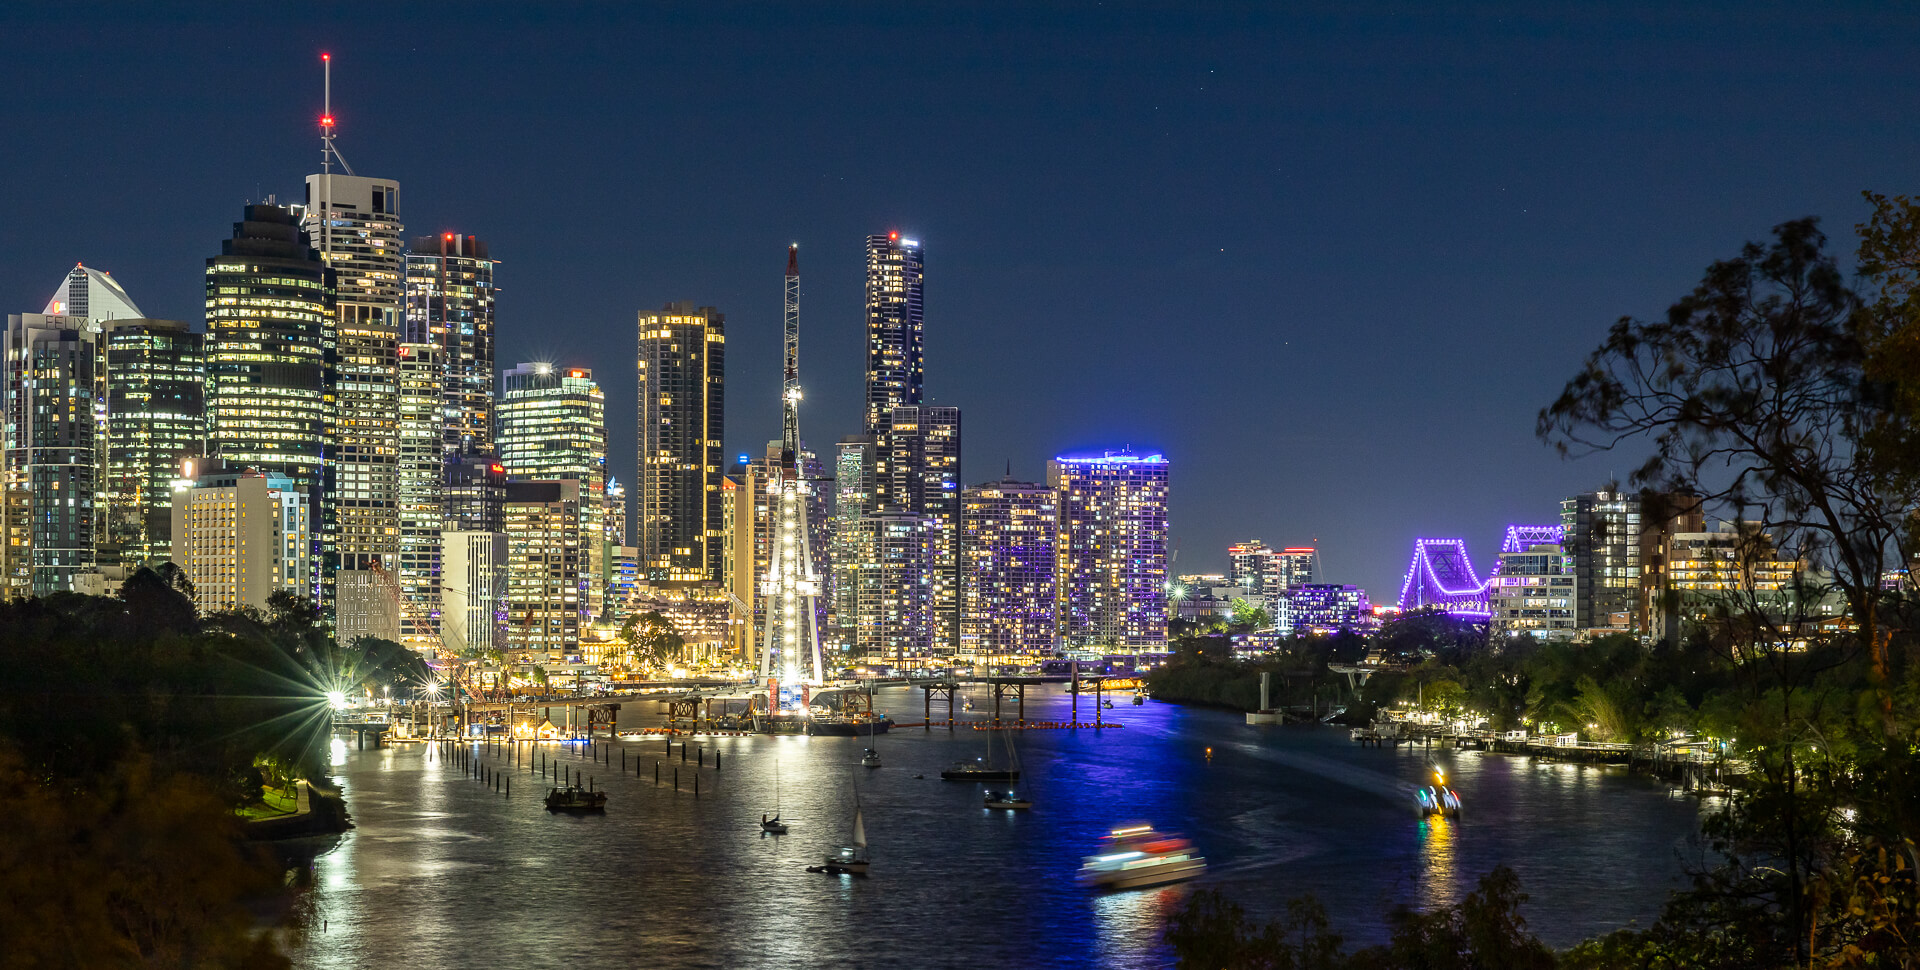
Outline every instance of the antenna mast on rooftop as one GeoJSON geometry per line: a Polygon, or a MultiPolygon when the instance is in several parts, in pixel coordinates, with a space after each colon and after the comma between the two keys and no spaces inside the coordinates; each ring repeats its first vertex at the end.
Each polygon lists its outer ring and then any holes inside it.
{"type": "Polygon", "coordinates": [[[355,174],[348,163],[339,152],[334,141],[336,122],[330,108],[331,72],[331,60],[330,53],[323,52],[321,56],[323,64],[323,113],[319,121],[323,144],[323,173],[330,174],[330,166],[336,159],[349,176],[355,174]]]}

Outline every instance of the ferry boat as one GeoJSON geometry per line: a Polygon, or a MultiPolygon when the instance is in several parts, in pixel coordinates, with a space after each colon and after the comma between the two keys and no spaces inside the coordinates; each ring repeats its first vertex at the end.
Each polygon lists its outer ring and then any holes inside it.
{"type": "Polygon", "coordinates": [[[1419,788],[1415,791],[1418,809],[1422,818],[1437,816],[1448,818],[1458,817],[1461,803],[1458,795],[1444,784],[1445,778],[1444,770],[1434,765],[1433,772],[1435,783],[1431,786],[1419,788]]]}
{"type": "Polygon", "coordinates": [[[1084,858],[1077,879],[1087,887],[1104,890],[1120,890],[1160,885],[1195,878],[1206,871],[1206,862],[1187,839],[1175,833],[1159,833],[1151,825],[1142,824],[1115,829],[1103,839],[1100,853],[1084,858]]]}

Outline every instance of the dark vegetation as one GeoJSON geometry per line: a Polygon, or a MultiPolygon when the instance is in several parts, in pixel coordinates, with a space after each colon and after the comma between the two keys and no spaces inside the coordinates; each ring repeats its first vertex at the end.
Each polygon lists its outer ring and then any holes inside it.
{"type": "Polygon", "coordinates": [[[263,782],[288,778],[324,779],[330,723],[326,691],[410,686],[425,670],[414,654],[391,642],[367,639],[341,650],[309,601],[277,595],[266,612],[244,610],[199,617],[171,568],[136,572],[114,597],[67,594],[0,605],[0,816],[9,827],[0,855],[0,966],[86,966],[272,967],[286,965],[253,915],[284,894],[283,867],[242,837],[237,808],[259,799],[263,782]]]}
{"type": "MultiPolygon", "coordinates": [[[[1706,855],[1650,928],[1619,931],[1554,955],[1530,937],[1518,913],[1523,897],[1509,872],[1496,871],[1460,906],[1433,913],[1396,915],[1391,943],[1348,954],[1312,900],[1295,900],[1278,923],[1255,926],[1233,901],[1197,893],[1167,932],[1184,968],[1655,967],[1659,968],[1920,967],[1920,853],[1914,842],[1920,811],[1920,601],[1911,575],[1887,583],[1886,570],[1913,563],[1920,534],[1920,210],[1909,199],[1869,196],[1877,212],[1860,230],[1860,288],[1850,290],[1813,219],[1796,221],[1708,269],[1700,285],[1652,323],[1623,318],[1540,418],[1541,437],[1568,455],[1644,443],[1652,451],[1630,482],[1648,496],[1695,495],[1713,514],[1798,556],[1805,569],[1788,603],[1744,590],[1727,590],[1678,642],[1645,646],[1629,636],[1583,644],[1479,643],[1435,631],[1383,630],[1375,645],[1406,667],[1373,676],[1361,700],[1378,705],[1412,700],[1500,728],[1531,726],[1635,743],[1682,731],[1722,739],[1743,770],[1731,796],[1702,823],[1706,855]],[[1813,622],[1813,603],[1841,603],[1842,621],[1813,622]]],[[[1184,650],[1166,676],[1169,687],[1244,679],[1252,670],[1202,650],[1184,650]]]]}

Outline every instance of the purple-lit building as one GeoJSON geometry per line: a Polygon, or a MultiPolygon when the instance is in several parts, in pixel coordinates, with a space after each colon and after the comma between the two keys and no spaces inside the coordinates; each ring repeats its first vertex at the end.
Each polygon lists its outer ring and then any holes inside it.
{"type": "Polygon", "coordinates": [[[1403,612],[1425,609],[1438,609],[1463,618],[1484,619],[1488,616],[1487,587],[1478,576],[1468,556],[1465,540],[1456,538],[1434,539],[1416,539],[1412,559],[1400,592],[1399,605],[1403,612]]]}
{"type": "Polygon", "coordinates": [[[1015,481],[1010,478],[965,489],[960,499],[962,600],[960,622],[961,653],[975,657],[1051,656],[1056,640],[1058,493],[1047,485],[1015,481]]]}
{"type": "Polygon", "coordinates": [[[1508,636],[1522,633],[1545,639],[1570,638],[1576,634],[1575,577],[1571,559],[1563,547],[1564,529],[1558,525],[1510,525],[1505,534],[1498,563],[1486,587],[1493,635],[1508,636]]]}
{"type": "Polygon", "coordinates": [[[1365,590],[1356,586],[1340,584],[1301,584],[1287,589],[1277,597],[1275,613],[1277,629],[1295,636],[1336,633],[1344,630],[1364,634],[1377,629],[1377,621],[1365,590]]]}
{"type": "Polygon", "coordinates": [[[1049,462],[1049,484],[1058,495],[1059,521],[1057,568],[1060,637],[1067,648],[1164,647],[1167,634],[1167,527],[1168,461],[1164,456],[1110,452],[1098,457],[1061,456],[1049,462]]]}

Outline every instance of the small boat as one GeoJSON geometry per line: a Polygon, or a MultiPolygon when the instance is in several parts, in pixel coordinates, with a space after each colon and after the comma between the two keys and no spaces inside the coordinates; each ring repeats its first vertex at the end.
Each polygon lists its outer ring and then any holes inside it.
{"type": "Polygon", "coordinates": [[[550,811],[604,811],[608,798],[605,792],[588,790],[577,786],[551,788],[545,799],[545,807],[550,811]]]}
{"type": "Polygon", "coordinates": [[[1136,692],[1133,696],[1132,703],[1136,706],[1144,705],[1145,697],[1143,693],[1136,692]]]}
{"type": "Polygon", "coordinates": [[[868,874],[869,858],[862,811],[857,793],[855,799],[856,807],[853,819],[850,844],[825,857],[821,866],[807,868],[809,872],[839,875],[843,874],[862,875],[868,874]]]}
{"type": "Polygon", "coordinates": [[[1021,775],[1017,768],[998,768],[977,759],[972,762],[957,762],[941,772],[941,777],[946,780],[978,781],[991,780],[1017,780],[1021,775]]]}
{"type": "Polygon", "coordinates": [[[1458,818],[1461,803],[1458,795],[1444,784],[1445,778],[1444,770],[1437,765],[1433,767],[1434,785],[1416,789],[1416,801],[1421,818],[1440,816],[1444,818],[1458,818]]]}
{"type": "Polygon", "coordinates": [[[873,748],[866,748],[863,756],[861,760],[862,765],[869,768],[877,768],[882,766],[881,758],[873,748]]]}
{"type": "Polygon", "coordinates": [[[769,834],[779,835],[788,834],[788,826],[781,820],[777,814],[770,816],[763,814],[760,825],[763,832],[769,834]]]}
{"type": "Polygon", "coordinates": [[[984,797],[984,807],[988,809],[1003,809],[1007,810],[1028,809],[1032,807],[1032,801],[1018,796],[1013,790],[1005,791],[988,791],[984,797]]]}
{"type": "Polygon", "coordinates": [[[1149,825],[1142,824],[1113,830],[1103,841],[1099,854],[1085,857],[1077,879],[1085,886],[1104,890],[1120,890],[1159,885],[1195,878],[1206,871],[1206,859],[1196,853],[1190,842],[1178,834],[1157,832],[1149,825]]]}
{"type": "Polygon", "coordinates": [[[1017,753],[1013,750],[1011,732],[989,732],[988,753],[984,759],[957,762],[941,772],[941,777],[946,780],[977,781],[1011,781],[1020,779],[1020,771],[1017,753]],[[992,736],[997,733],[1004,734],[1009,751],[1008,764],[1002,768],[993,764],[993,749],[992,736]]]}

